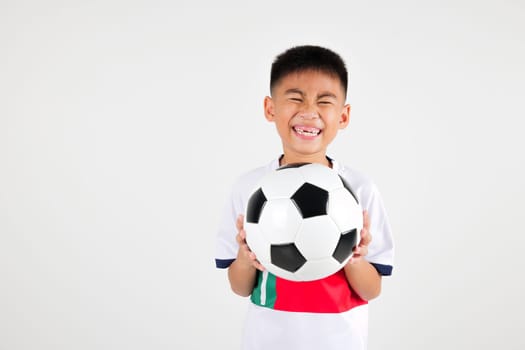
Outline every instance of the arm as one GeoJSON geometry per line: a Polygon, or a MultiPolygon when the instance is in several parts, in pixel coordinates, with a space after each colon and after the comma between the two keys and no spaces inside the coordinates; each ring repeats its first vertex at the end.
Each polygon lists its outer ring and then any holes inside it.
{"type": "Polygon", "coordinates": [[[370,300],[376,298],[381,293],[381,276],[373,266],[363,258],[368,254],[368,246],[371,240],[371,236],[369,231],[370,223],[368,214],[365,210],[363,213],[363,228],[361,231],[361,239],[359,245],[355,248],[353,256],[344,268],[346,277],[350,285],[360,297],[366,300],[370,300]]]}
{"type": "Polygon", "coordinates": [[[235,261],[230,266],[228,269],[228,276],[231,288],[236,294],[246,297],[252,294],[255,283],[258,269],[262,271],[264,269],[256,259],[255,253],[251,252],[245,240],[246,234],[243,228],[243,216],[239,215],[236,224],[238,231],[237,237],[236,238],[239,245],[238,253],[235,261]]]}

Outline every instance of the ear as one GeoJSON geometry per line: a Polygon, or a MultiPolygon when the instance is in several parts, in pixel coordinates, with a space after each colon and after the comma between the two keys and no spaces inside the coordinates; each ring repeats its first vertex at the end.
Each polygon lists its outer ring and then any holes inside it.
{"type": "Polygon", "coordinates": [[[344,105],[340,116],[339,123],[339,129],[343,129],[347,127],[349,123],[350,119],[350,112],[351,108],[350,104],[345,104],[347,105],[344,105]]]}
{"type": "Polygon", "coordinates": [[[265,117],[269,122],[273,122],[274,120],[274,103],[271,97],[267,96],[266,96],[264,100],[264,109],[265,117]]]}

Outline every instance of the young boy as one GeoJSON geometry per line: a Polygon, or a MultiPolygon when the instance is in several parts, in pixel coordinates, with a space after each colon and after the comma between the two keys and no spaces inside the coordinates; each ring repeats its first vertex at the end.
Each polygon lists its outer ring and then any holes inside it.
{"type": "Polygon", "coordinates": [[[325,48],[314,46],[300,46],[291,48],[278,56],[272,65],[270,87],[271,96],[264,99],[264,111],[267,121],[274,122],[282,142],[283,154],[266,165],[246,173],[234,184],[229,204],[226,208],[217,237],[216,264],[218,268],[228,268],[228,276],[232,291],[241,296],[252,295],[243,336],[243,349],[302,350],[365,349],[367,341],[368,313],[368,301],[378,296],[381,289],[381,276],[390,275],[392,270],[393,244],[390,228],[381,197],[376,187],[367,177],[326,156],[327,148],[339,131],[349,125],[350,105],[345,103],[347,88],[347,72],[344,62],[339,55],[325,48]],[[319,163],[332,168],[348,181],[358,197],[363,208],[364,222],[360,243],[355,249],[353,256],[345,267],[331,276],[316,281],[295,282],[282,279],[267,272],[247,246],[243,226],[243,216],[250,191],[264,175],[283,165],[300,162],[319,163]],[[262,292],[265,296],[264,301],[260,297],[262,292]]]}

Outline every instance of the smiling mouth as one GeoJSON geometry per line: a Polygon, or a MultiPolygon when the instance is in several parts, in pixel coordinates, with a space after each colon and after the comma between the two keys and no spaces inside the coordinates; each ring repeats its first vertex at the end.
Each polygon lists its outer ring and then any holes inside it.
{"type": "Polygon", "coordinates": [[[293,130],[300,135],[312,137],[316,136],[320,134],[322,130],[318,128],[313,127],[299,126],[295,126],[294,125],[293,130]]]}

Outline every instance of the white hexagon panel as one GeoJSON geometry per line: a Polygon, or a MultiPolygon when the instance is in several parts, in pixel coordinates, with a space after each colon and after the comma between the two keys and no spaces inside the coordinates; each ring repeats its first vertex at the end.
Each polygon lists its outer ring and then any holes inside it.
{"type": "Polygon", "coordinates": [[[355,228],[359,231],[363,228],[363,216],[361,207],[352,195],[346,188],[342,187],[332,191],[329,193],[328,208],[328,214],[339,228],[340,232],[344,232],[355,228]]]}
{"type": "Polygon", "coordinates": [[[340,236],[340,232],[335,224],[330,217],[325,215],[304,219],[301,229],[296,238],[295,243],[299,250],[307,260],[316,260],[330,257],[337,245],[340,236]]]}
{"type": "Polygon", "coordinates": [[[269,242],[276,244],[287,243],[294,242],[297,233],[302,223],[302,218],[293,203],[288,199],[274,199],[268,201],[265,206],[260,218],[259,223],[260,230],[269,242]]]}

